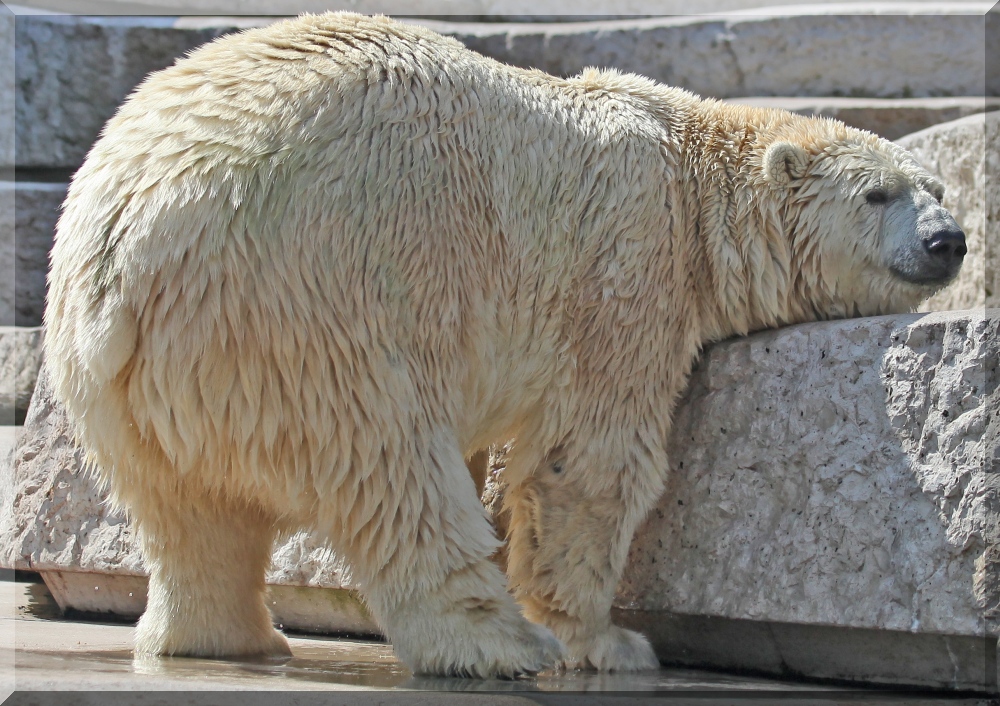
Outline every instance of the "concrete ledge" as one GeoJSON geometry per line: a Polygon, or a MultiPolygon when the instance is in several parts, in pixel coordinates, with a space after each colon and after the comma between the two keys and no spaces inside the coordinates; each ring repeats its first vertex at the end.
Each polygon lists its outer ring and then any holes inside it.
{"type": "MultiPolygon", "coordinates": [[[[985,93],[985,3],[950,3],[942,6],[918,3],[860,4],[819,7],[800,6],[715,17],[682,17],[576,23],[480,24],[417,20],[466,43],[470,48],[509,63],[568,76],[593,65],[633,71],[707,96],[830,95],[887,97],[974,96],[985,93]]],[[[16,23],[16,147],[19,168],[77,168],[101,128],[127,94],[149,72],[165,67],[189,50],[220,35],[245,27],[272,22],[274,18],[71,17],[73,16],[21,16],[16,23]]]]}
{"type": "Polygon", "coordinates": [[[814,115],[833,118],[855,127],[870,131],[890,140],[896,140],[904,136],[941,124],[973,115],[1000,109],[1000,98],[984,97],[906,98],[887,99],[840,97],[747,97],[732,99],[732,102],[783,109],[806,116],[814,115]]]}
{"type": "MultiPolygon", "coordinates": [[[[270,609],[275,625],[282,629],[290,629],[300,632],[320,634],[342,634],[360,636],[380,636],[380,631],[357,592],[347,589],[325,588],[271,584],[268,588],[270,609]]],[[[52,570],[38,572],[63,613],[91,618],[137,619],[146,608],[148,577],[122,574],[52,570]]]]}
{"type": "Polygon", "coordinates": [[[672,470],[664,497],[636,537],[616,601],[624,619],[649,631],[660,644],[662,660],[717,660],[777,675],[789,670],[819,677],[952,688],[959,683],[984,689],[996,682],[996,663],[986,672],[983,645],[989,640],[994,652],[1000,623],[1000,474],[983,463],[997,457],[999,421],[993,411],[1000,407],[995,368],[1000,335],[997,318],[980,310],[808,324],[723,342],[707,350],[678,409],[671,447],[672,470]],[[714,637],[702,647],[700,632],[669,637],[678,620],[713,626],[714,637]],[[808,627],[840,630],[837,639],[810,641],[808,627]],[[903,651],[877,660],[870,657],[875,644],[896,645],[903,651]],[[769,653],[745,634],[748,629],[775,642],[769,653]],[[768,626],[797,625],[786,644],[768,626]],[[978,652],[954,652],[957,643],[980,647],[978,652]]]}
{"type": "Polygon", "coordinates": [[[10,273],[15,280],[7,286],[0,285],[0,326],[41,326],[44,307],[49,253],[51,249],[61,204],[66,196],[67,183],[18,182],[0,181],[0,272],[10,273]]]}
{"type": "Polygon", "coordinates": [[[977,4],[944,6],[917,3],[879,4],[858,3],[823,6],[802,5],[707,17],[682,17],[588,23],[477,25],[426,24],[455,37],[476,51],[513,65],[538,68],[557,75],[572,75],[589,66],[613,67],[639,74],[707,96],[723,98],[751,96],[832,96],[911,97],[983,95],[986,78],[984,59],[986,6],[977,4]]]}
{"type": "Polygon", "coordinates": [[[664,665],[716,669],[794,679],[817,679],[856,684],[906,685],[935,689],[995,693],[997,688],[997,643],[995,638],[980,636],[930,635],[877,629],[849,628],[674,614],[660,611],[614,611],[615,622],[647,634],[664,665]]]}

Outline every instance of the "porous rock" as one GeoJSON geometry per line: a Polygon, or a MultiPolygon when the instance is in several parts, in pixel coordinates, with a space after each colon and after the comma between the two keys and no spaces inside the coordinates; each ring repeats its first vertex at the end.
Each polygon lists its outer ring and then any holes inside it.
{"type": "Polygon", "coordinates": [[[0,181],[0,271],[10,278],[0,281],[0,326],[41,326],[44,308],[49,253],[51,249],[60,206],[65,197],[67,185],[63,183],[51,183],[0,181]]]}
{"type": "Polygon", "coordinates": [[[850,126],[869,131],[890,140],[896,140],[910,134],[944,123],[985,112],[1000,109],[1000,99],[989,97],[884,98],[829,97],[757,97],[735,98],[732,102],[782,109],[806,116],[822,116],[839,120],[850,126]]]}
{"type": "Polygon", "coordinates": [[[626,609],[762,621],[971,636],[1000,633],[995,617],[1000,569],[996,552],[1000,522],[1000,475],[983,465],[986,458],[996,459],[998,321],[980,310],[809,324],[723,342],[707,350],[677,411],[671,446],[671,470],[665,495],[635,539],[616,603],[626,609]]]}
{"type": "Polygon", "coordinates": [[[21,424],[27,411],[38,373],[42,356],[42,329],[38,327],[0,327],[0,419],[6,424],[14,423],[21,424]]]}
{"type": "Polygon", "coordinates": [[[708,96],[839,96],[903,97],[983,95],[986,78],[984,62],[985,4],[926,5],[898,2],[888,14],[883,7],[859,3],[850,5],[771,8],[719,16],[657,18],[605,22],[513,25],[493,24],[446,26],[434,22],[433,28],[456,37],[476,51],[514,65],[538,68],[557,75],[573,75],[588,66],[613,67],[637,73],[708,96]]]}

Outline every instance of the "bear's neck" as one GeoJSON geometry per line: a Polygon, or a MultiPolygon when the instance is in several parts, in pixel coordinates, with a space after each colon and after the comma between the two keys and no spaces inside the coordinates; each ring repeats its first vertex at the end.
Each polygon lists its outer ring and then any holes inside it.
{"type": "Polygon", "coordinates": [[[684,237],[693,237],[704,266],[699,270],[709,273],[700,286],[706,288],[699,300],[708,303],[702,314],[703,340],[709,341],[816,318],[808,307],[796,306],[794,292],[799,283],[789,236],[794,214],[788,213],[783,199],[760,179],[759,158],[762,143],[776,126],[795,117],[778,111],[748,107],[735,111],[718,103],[706,102],[701,110],[694,112],[680,130],[682,165],[674,187],[675,205],[683,210],[684,220],[695,225],[684,237]]]}

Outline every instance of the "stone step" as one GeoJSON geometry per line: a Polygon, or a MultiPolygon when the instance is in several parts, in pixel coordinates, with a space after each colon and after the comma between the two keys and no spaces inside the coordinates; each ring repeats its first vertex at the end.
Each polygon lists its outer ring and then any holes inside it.
{"type": "Polygon", "coordinates": [[[49,256],[60,206],[65,197],[67,183],[53,183],[0,181],[0,272],[9,274],[11,278],[0,281],[0,326],[38,326],[42,324],[49,256]]]}
{"type": "MultiPolygon", "coordinates": [[[[956,2],[944,4],[902,3],[786,7],[708,17],[677,17],[570,23],[463,23],[415,20],[460,39],[473,49],[515,65],[532,67],[567,76],[592,65],[630,70],[707,96],[734,97],[780,95],[818,96],[827,95],[889,97],[976,96],[1000,94],[1000,86],[988,83],[985,68],[985,18],[989,4],[956,2]]],[[[175,58],[221,34],[274,21],[270,18],[87,17],[40,15],[19,17],[15,27],[16,67],[15,103],[17,163],[20,168],[75,168],[119,103],[148,72],[170,65],[175,58]]],[[[14,21],[7,15],[0,24],[14,21]]]]}
{"type": "Polygon", "coordinates": [[[731,102],[783,109],[803,115],[815,115],[834,118],[854,127],[870,131],[887,139],[894,140],[930,127],[976,114],[1000,110],[1000,98],[975,96],[968,97],[904,98],[805,97],[756,97],[732,98],[731,102]]]}
{"type": "MultiPolygon", "coordinates": [[[[872,683],[984,691],[996,666],[996,638],[1000,631],[997,532],[1000,522],[1000,464],[997,441],[997,423],[988,416],[1000,404],[996,376],[985,364],[998,355],[998,321],[979,310],[807,324],[716,344],[707,350],[676,413],[667,493],[636,537],[616,602],[618,619],[648,633],[664,663],[872,683]]],[[[0,566],[59,574],[57,579],[76,588],[62,591],[64,607],[111,610],[127,584],[136,599],[145,570],[128,521],[105,504],[106,496],[83,471],[63,410],[54,400],[42,373],[4,491],[16,512],[0,526],[0,566]]],[[[346,566],[308,534],[301,533],[275,549],[268,579],[273,596],[308,587],[296,605],[338,603],[355,589],[346,566]]],[[[326,629],[336,620],[357,619],[352,606],[330,611],[326,629]]],[[[317,630],[324,610],[300,608],[317,630]]],[[[113,609],[135,614],[136,603],[113,609]]],[[[293,625],[290,607],[278,616],[293,625]]]]}
{"type": "MultiPolygon", "coordinates": [[[[272,583],[268,585],[268,602],[274,623],[278,628],[313,634],[367,636],[381,636],[380,630],[356,591],[344,588],[326,588],[272,583]]],[[[148,577],[127,574],[52,570],[38,572],[62,613],[89,618],[137,619],[146,608],[148,577]]]]}
{"type": "MultiPolygon", "coordinates": [[[[298,0],[294,6],[296,12],[322,12],[342,6],[358,13],[409,16],[448,17],[453,20],[492,22],[556,22],[579,21],[583,18],[596,20],[627,19],[643,16],[698,15],[758,10],[761,6],[772,7],[802,4],[802,0],[701,0],[695,5],[688,0],[620,0],[612,5],[605,0],[579,0],[572,5],[572,14],[566,14],[568,6],[560,0],[352,0],[348,3],[332,3],[328,0],[298,0]],[[608,13],[609,8],[619,14],[608,13]]],[[[96,0],[87,7],[99,6],[101,13],[119,15],[167,15],[174,14],[220,16],[233,15],[253,15],[268,16],[281,14],[281,6],[270,0],[96,0]]],[[[20,0],[15,6],[20,9],[40,8],[46,11],[79,12],[79,0],[20,0]]],[[[840,4],[841,0],[813,0],[810,5],[840,4]]],[[[895,0],[878,3],[883,7],[908,3],[895,0]]],[[[937,0],[937,6],[951,4],[964,0],[937,0]]]]}

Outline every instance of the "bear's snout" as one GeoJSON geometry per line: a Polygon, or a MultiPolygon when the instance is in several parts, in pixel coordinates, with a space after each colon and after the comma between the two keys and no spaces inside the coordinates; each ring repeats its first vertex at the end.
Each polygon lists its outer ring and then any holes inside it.
{"type": "Polygon", "coordinates": [[[949,269],[958,267],[967,252],[966,240],[964,232],[956,226],[950,226],[937,231],[924,241],[924,248],[927,253],[949,269]]]}
{"type": "MultiPolygon", "coordinates": [[[[914,200],[913,205],[918,214],[915,225],[916,238],[908,237],[908,243],[896,252],[891,269],[905,280],[919,285],[942,286],[953,280],[960,270],[968,250],[965,234],[953,216],[928,194],[920,192],[914,200]]],[[[907,210],[905,205],[900,213],[907,210]]]]}
{"type": "Polygon", "coordinates": [[[924,256],[924,262],[921,268],[921,278],[928,282],[947,283],[955,277],[960,269],[967,251],[967,246],[964,231],[949,217],[949,222],[940,224],[933,228],[930,234],[921,239],[924,256]]]}

